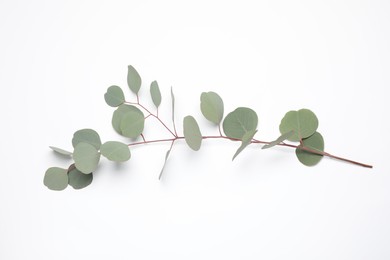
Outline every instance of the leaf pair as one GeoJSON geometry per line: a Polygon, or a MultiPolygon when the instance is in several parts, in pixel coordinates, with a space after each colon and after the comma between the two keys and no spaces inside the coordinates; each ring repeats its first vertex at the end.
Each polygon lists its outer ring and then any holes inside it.
{"type": "Polygon", "coordinates": [[[145,119],[144,115],[142,111],[136,107],[131,105],[122,104],[114,111],[112,119],[112,125],[116,132],[126,137],[131,138],[135,138],[139,136],[143,132],[144,128],[145,119]]]}
{"type": "Polygon", "coordinates": [[[74,158],[76,168],[83,173],[88,174],[92,172],[96,169],[100,159],[100,155],[99,150],[102,144],[99,134],[95,131],[91,129],[82,129],[75,132],[72,139],[72,144],[74,148],[73,155],[73,160],[74,158]]]}
{"type": "Polygon", "coordinates": [[[57,167],[52,167],[47,170],[44,177],[44,185],[48,187],[49,189],[58,191],[63,190],[69,185],[76,189],[81,189],[86,187],[92,183],[93,177],[92,173],[88,174],[84,174],[81,172],[72,164],[68,169],[65,169],[57,167]]]}
{"type": "Polygon", "coordinates": [[[77,169],[86,174],[92,172],[96,169],[100,159],[101,154],[111,161],[122,162],[129,160],[131,156],[130,151],[127,145],[123,143],[115,141],[109,141],[102,144],[99,136],[97,132],[91,129],[81,129],[74,133],[72,143],[74,147],[73,158],[77,169]]]}
{"type": "MultiPolygon", "coordinates": [[[[141,78],[139,74],[133,66],[129,65],[128,67],[127,82],[130,89],[130,90],[138,96],[138,93],[141,87],[142,83],[142,82],[141,78]]],[[[150,86],[150,92],[152,99],[153,102],[157,109],[160,106],[162,97],[161,98],[161,94],[157,81],[153,81],[150,86]]]]}
{"type": "MultiPolygon", "coordinates": [[[[223,117],[224,108],[223,106],[223,102],[219,95],[214,92],[203,92],[200,97],[201,103],[200,105],[201,111],[205,118],[215,124],[219,125],[223,117]]],[[[183,119],[183,132],[185,140],[189,147],[195,151],[197,151],[200,149],[203,138],[198,124],[194,117],[189,115],[183,119]]]]}
{"type": "Polygon", "coordinates": [[[295,152],[298,159],[301,163],[307,166],[312,166],[317,164],[321,160],[323,156],[324,146],[324,140],[321,134],[317,132],[318,127],[319,123],[318,119],[314,113],[310,110],[306,109],[301,109],[297,111],[288,111],[281,121],[279,128],[280,132],[282,135],[281,137],[268,145],[268,147],[262,147],[267,148],[279,141],[279,143],[285,140],[300,142],[300,145],[297,147],[295,152]]]}
{"type": "MultiPolygon", "coordinates": [[[[200,99],[201,103],[200,105],[201,111],[205,118],[215,124],[219,125],[223,117],[224,110],[223,101],[217,93],[213,92],[202,92],[200,99]]],[[[186,116],[183,121],[183,129],[185,140],[189,147],[195,151],[197,151],[200,149],[202,141],[202,135],[197,122],[194,117],[190,116],[186,116]]]]}
{"type": "MultiPolygon", "coordinates": [[[[113,85],[107,89],[107,91],[104,96],[106,102],[109,106],[113,107],[117,107],[125,102],[125,97],[123,91],[119,86],[113,85]]],[[[131,91],[137,95],[140,89],[142,81],[140,76],[138,72],[130,64],[128,67],[128,74],[127,79],[128,85],[131,91]]],[[[161,94],[158,85],[157,81],[153,81],[151,84],[150,89],[151,96],[154,104],[157,107],[161,104],[161,94]]]]}

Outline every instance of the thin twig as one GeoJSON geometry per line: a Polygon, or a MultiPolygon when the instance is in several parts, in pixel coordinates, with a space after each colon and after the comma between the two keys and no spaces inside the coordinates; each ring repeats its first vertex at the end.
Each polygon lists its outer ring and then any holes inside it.
{"type": "Polygon", "coordinates": [[[158,120],[174,137],[176,136],[174,132],[162,121],[159,117],[151,112],[145,107],[141,104],[140,103],[128,102],[124,102],[127,104],[132,105],[136,105],[140,107],[146,111],[146,112],[150,114],[146,117],[152,116],[158,120]]]}

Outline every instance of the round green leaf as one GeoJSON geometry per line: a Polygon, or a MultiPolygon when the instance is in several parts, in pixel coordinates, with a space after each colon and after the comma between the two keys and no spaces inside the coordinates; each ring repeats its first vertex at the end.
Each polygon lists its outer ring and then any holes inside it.
{"type": "Polygon", "coordinates": [[[256,112],[249,108],[243,107],[239,107],[233,111],[228,114],[225,118],[223,122],[223,128],[224,132],[228,137],[236,139],[242,139],[245,133],[256,130],[258,122],[258,118],[256,112]]]}
{"type": "Polygon", "coordinates": [[[129,160],[131,156],[130,151],[128,145],[125,144],[120,142],[114,141],[108,141],[101,146],[101,154],[111,161],[119,162],[123,162],[129,160]]]}
{"type": "Polygon", "coordinates": [[[114,111],[112,119],[112,125],[116,132],[122,135],[122,131],[120,127],[123,118],[126,113],[132,111],[137,113],[144,117],[144,115],[141,110],[136,107],[135,106],[122,104],[114,111]]]}
{"type": "Polygon", "coordinates": [[[92,183],[93,179],[93,175],[92,173],[88,174],[85,174],[80,171],[73,165],[72,164],[68,170],[69,185],[73,187],[75,189],[81,189],[86,187],[92,183]]]}
{"type": "Polygon", "coordinates": [[[201,111],[205,118],[210,121],[216,124],[220,123],[223,117],[224,111],[224,106],[223,102],[221,98],[217,93],[213,92],[203,92],[201,95],[201,111]]]}
{"type": "Polygon", "coordinates": [[[134,111],[130,111],[125,114],[122,119],[120,126],[121,131],[123,136],[131,138],[135,138],[139,136],[142,132],[144,128],[144,120],[145,122],[144,116],[134,111]]]}
{"type": "Polygon", "coordinates": [[[151,84],[150,88],[150,92],[152,99],[152,100],[154,104],[157,108],[160,106],[161,102],[161,95],[159,87],[157,81],[153,81],[151,84]]]}
{"type": "Polygon", "coordinates": [[[115,85],[108,88],[107,91],[104,96],[106,102],[109,106],[113,107],[117,107],[122,104],[124,103],[125,99],[124,94],[122,90],[119,86],[115,86],[115,85]]]}
{"type": "Polygon", "coordinates": [[[130,89],[133,93],[138,94],[140,88],[142,83],[141,78],[139,74],[135,69],[133,66],[129,65],[128,68],[127,82],[130,89]]]}
{"type": "MultiPolygon", "coordinates": [[[[317,154],[310,152],[299,147],[297,148],[296,149],[296,155],[299,161],[303,164],[307,166],[313,166],[317,164],[323,157],[323,155],[317,154]]],[[[305,139],[303,139],[303,143],[304,147],[308,148],[308,149],[320,152],[324,152],[324,140],[321,134],[317,132],[314,133],[314,134],[309,137],[305,139]]]]}
{"type": "Polygon", "coordinates": [[[307,109],[301,109],[297,111],[288,111],[281,121],[279,128],[281,134],[287,133],[294,130],[294,133],[287,139],[290,141],[299,141],[304,138],[308,137],[315,133],[318,127],[318,120],[315,114],[311,111],[307,109]]]}
{"type": "Polygon", "coordinates": [[[49,189],[58,191],[63,190],[67,187],[68,183],[68,179],[67,170],[65,169],[60,168],[56,167],[50,167],[46,172],[44,178],[44,185],[48,187],[49,189]]]}
{"type": "Polygon", "coordinates": [[[96,170],[97,167],[100,159],[100,154],[96,148],[92,144],[82,142],[77,144],[74,150],[73,155],[73,160],[74,158],[76,168],[80,171],[85,174],[88,174],[96,170]]]}
{"type": "Polygon", "coordinates": [[[183,121],[183,129],[185,140],[189,147],[194,150],[197,151],[199,150],[201,145],[202,139],[202,135],[200,131],[199,127],[194,117],[190,116],[186,116],[183,121]]]}
{"type": "Polygon", "coordinates": [[[91,129],[83,129],[76,131],[73,136],[72,143],[72,144],[74,148],[81,142],[86,143],[93,145],[96,149],[99,149],[101,145],[101,141],[100,137],[96,131],[91,129]]]}

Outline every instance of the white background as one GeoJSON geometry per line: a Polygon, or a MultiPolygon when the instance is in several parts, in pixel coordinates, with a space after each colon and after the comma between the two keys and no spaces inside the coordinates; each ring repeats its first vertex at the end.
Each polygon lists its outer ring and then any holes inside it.
{"type": "MultiPolygon", "coordinates": [[[[386,0],[336,1],[167,1],[0,1],[1,168],[0,177],[0,259],[296,259],[390,259],[390,195],[389,136],[390,2],[386,0]],[[91,186],[83,190],[50,191],[43,184],[44,172],[51,166],[66,167],[72,162],[49,151],[49,144],[71,150],[72,133],[81,128],[95,128],[104,140],[126,140],[117,135],[111,127],[112,108],[105,105],[103,95],[109,86],[114,84],[124,87],[128,100],[135,100],[126,86],[127,64],[135,66],[142,76],[141,102],[150,107],[149,83],[157,78],[163,95],[161,117],[170,125],[170,86],[175,91],[177,128],[180,133],[182,118],[189,114],[196,117],[204,134],[218,133],[202,116],[199,109],[199,94],[204,91],[215,91],[223,97],[226,113],[239,106],[247,106],[257,111],[259,118],[258,139],[271,140],[277,137],[279,121],[288,110],[309,108],[317,114],[328,152],[375,165],[372,170],[325,158],[316,167],[305,167],[296,160],[293,150],[286,148],[264,150],[252,145],[232,163],[231,158],[239,144],[220,140],[205,140],[200,152],[193,152],[182,141],[176,144],[167,165],[163,181],[157,179],[169,143],[132,148],[132,160],[120,166],[103,159],[91,186]]],[[[146,138],[169,137],[168,133],[150,118],[145,131],[146,138]]]]}

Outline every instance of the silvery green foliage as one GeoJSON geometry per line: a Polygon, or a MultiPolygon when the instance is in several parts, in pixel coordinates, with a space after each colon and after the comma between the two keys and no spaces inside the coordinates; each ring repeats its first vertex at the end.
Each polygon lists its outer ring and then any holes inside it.
{"type": "Polygon", "coordinates": [[[162,102],[162,97],[157,80],[150,83],[150,97],[156,113],[142,105],[139,100],[139,91],[142,85],[142,81],[140,76],[133,66],[128,65],[127,84],[132,93],[136,95],[136,102],[127,102],[122,88],[118,86],[110,86],[104,96],[105,101],[110,107],[114,107],[111,123],[115,131],[120,135],[129,139],[129,144],[116,141],[107,141],[103,143],[98,133],[92,129],[81,129],[75,132],[71,141],[73,147],[73,151],[51,146],[50,147],[56,154],[72,158],[74,162],[66,169],[57,167],[51,167],[46,171],[43,182],[50,190],[63,190],[69,185],[75,189],[86,188],[93,181],[93,173],[97,168],[102,156],[116,163],[121,163],[130,159],[131,155],[129,147],[133,145],[160,142],[170,142],[171,144],[166,154],[159,177],[161,179],[165,167],[175,142],[184,139],[189,148],[195,151],[200,150],[203,139],[218,138],[241,142],[241,144],[233,155],[233,160],[247,147],[252,144],[264,144],[262,150],[278,146],[294,147],[297,160],[307,166],[314,166],[322,159],[324,155],[371,168],[371,166],[334,156],[324,152],[324,139],[318,131],[319,122],[315,114],[308,109],[293,110],[286,113],[279,124],[280,136],[272,142],[260,141],[254,138],[258,131],[258,117],[255,111],[246,107],[239,107],[228,113],[224,118],[224,103],[221,97],[215,92],[203,92],[200,96],[200,110],[205,119],[213,124],[219,131],[219,135],[203,136],[197,120],[190,114],[183,119],[183,135],[178,135],[175,125],[175,99],[172,87],[170,92],[173,130],[158,117],[158,109],[162,102]],[[146,120],[148,117],[157,119],[173,137],[169,139],[153,140],[146,140],[143,134],[146,120]],[[284,141],[296,142],[296,144],[288,144],[284,141]],[[222,128],[225,135],[222,134],[222,128]]]}

